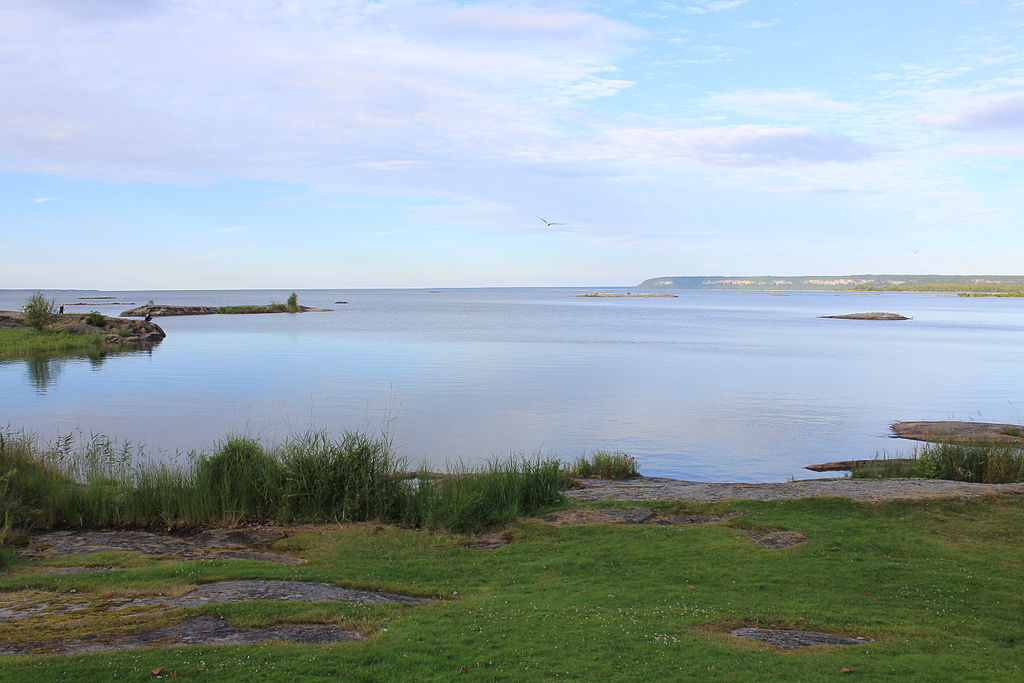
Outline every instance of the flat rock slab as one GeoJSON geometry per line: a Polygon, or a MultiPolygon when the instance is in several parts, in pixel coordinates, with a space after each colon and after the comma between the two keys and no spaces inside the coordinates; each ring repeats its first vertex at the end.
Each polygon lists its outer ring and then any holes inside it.
{"type": "Polygon", "coordinates": [[[780,549],[792,547],[805,543],[808,539],[802,534],[796,531],[784,530],[756,531],[749,530],[744,532],[747,537],[759,545],[773,549],[780,549]]]}
{"type": "Polygon", "coordinates": [[[870,639],[864,638],[851,638],[820,632],[795,630],[746,627],[732,630],[729,635],[736,637],[756,639],[784,649],[793,649],[817,645],[842,645],[846,646],[874,642],[870,639]]]}
{"type": "Polygon", "coordinates": [[[864,313],[858,313],[838,315],[819,316],[819,318],[834,319],[872,320],[909,320],[910,318],[899,314],[884,312],[866,312],[864,313]]]}
{"type": "Polygon", "coordinates": [[[180,597],[160,596],[150,596],[133,599],[111,609],[122,609],[139,606],[163,606],[190,607],[212,603],[264,600],[305,602],[328,601],[339,601],[362,604],[379,603],[413,603],[432,602],[427,598],[418,598],[394,594],[345,588],[333,584],[298,581],[258,580],[241,580],[216,582],[203,585],[180,597]]]}
{"type": "Polygon", "coordinates": [[[284,532],[273,530],[210,530],[197,535],[185,536],[139,531],[76,531],[49,532],[33,536],[31,547],[18,551],[25,556],[44,558],[100,552],[137,552],[142,554],[181,559],[244,559],[292,564],[301,564],[305,560],[275,553],[249,549],[263,547],[284,536],[284,532]]]}
{"type": "Polygon", "coordinates": [[[1024,444],[1024,426],[1010,424],[961,421],[906,421],[890,424],[891,438],[901,438],[932,442],[1020,444],[1024,444]]]}
{"type": "Polygon", "coordinates": [[[363,639],[356,631],[344,630],[329,624],[309,623],[277,624],[259,628],[238,628],[215,616],[199,616],[174,625],[130,633],[98,634],[76,639],[39,641],[13,644],[0,644],[0,655],[63,654],[78,654],[133,649],[147,647],[178,647],[203,645],[248,644],[274,640],[302,643],[333,643],[363,639]]]}
{"type": "Polygon", "coordinates": [[[643,524],[669,526],[675,525],[705,524],[725,520],[745,513],[741,512],[732,512],[705,514],[664,514],[648,508],[607,508],[603,509],[578,509],[564,510],[536,517],[537,521],[557,526],[578,526],[598,524],[643,524]]]}
{"type": "Polygon", "coordinates": [[[611,500],[638,501],[663,500],[703,502],[716,502],[728,499],[759,500],[793,499],[811,497],[841,497],[871,502],[880,502],[896,500],[916,500],[947,497],[965,498],[992,495],[1024,495],[1024,483],[1006,484],[986,484],[929,479],[814,479],[775,483],[706,483],[654,477],[640,477],[627,480],[582,479],[583,488],[566,491],[567,497],[573,500],[588,501],[611,500]]]}

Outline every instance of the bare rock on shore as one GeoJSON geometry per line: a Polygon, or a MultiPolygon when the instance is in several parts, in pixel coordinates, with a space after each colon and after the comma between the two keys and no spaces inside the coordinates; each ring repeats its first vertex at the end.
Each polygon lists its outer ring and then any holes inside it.
{"type": "Polygon", "coordinates": [[[907,421],[890,424],[891,438],[901,438],[931,442],[1003,444],[1024,444],[1024,426],[1011,424],[961,421],[907,421]]]}
{"type": "MultiPolygon", "coordinates": [[[[79,638],[0,644],[0,655],[76,654],[128,650],[146,647],[177,647],[203,645],[252,644],[272,640],[303,643],[333,643],[363,639],[362,635],[354,631],[342,629],[333,624],[315,623],[285,623],[253,628],[243,628],[230,625],[222,618],[210,614],[191,618],[177,624],[127,633],[97,633],[79,638]]],[[[154,669],[151,674],[158,676],[162,669],[154,669]]],[[[168,672],[172,677],[177,672],[168,672]]]]}
{"type": "Polygon", "coordinates": [[[817,472],[840,471],[851,471],[857,469],[876,466],[882,463],[905,462],[912,462],[913,458],[896,458],[887,460],[873,459],[863,459],[855,460],[837,461],[808,465],[803,468],[817,472]]]}
{"type": "Polygon", "coordinates": [[[838,319],[869,320],[909,320],[910,318],[899,314],[884,312],[865,312],[863,313],[858,313],[838,315],[819,316],[819,318],[838,319]]]}
{"type": "Polygon", "coordinates": [[[584,480],[588,487],[565,492],[569,499],[583,501],[612,500],[646,501],[659,500],[714,502],[730,499],[749,500],[773,500],[818,497],[841,497],[870,502],[880,502],[898,500],[917,500],[948,497],[961,498],[995,495],[1024,495],[1024,483],[1004,484],[987,484],[946,480],[894,478],[878,479],[813,479],[774,483],[710,483],[651,477],[638,477],[630,480],[612,480],[590,479],[584,480]]]}

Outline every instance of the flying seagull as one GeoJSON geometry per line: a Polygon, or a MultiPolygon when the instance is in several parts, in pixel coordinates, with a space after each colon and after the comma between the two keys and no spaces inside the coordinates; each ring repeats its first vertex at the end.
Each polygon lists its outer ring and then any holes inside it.
{"type": "Polygon", "coordinates": [[[540,217],[535,215],[538,219],[542,221],[548,227],[558,226],[565,225],[564,223],[550,222],[540,217]]]}

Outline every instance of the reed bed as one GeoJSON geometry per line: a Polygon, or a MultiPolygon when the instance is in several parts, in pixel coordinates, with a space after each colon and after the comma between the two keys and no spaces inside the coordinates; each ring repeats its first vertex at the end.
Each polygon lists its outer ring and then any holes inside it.
{"type": "Polygon", "coordinates": [[[902,477],[931,478],[983,483],[1011,483],[1024,481],[1024,447],[1018,444],[980,444],[936,443],[915,450],[912,458],[899,458],[891,459],[884,457],[862,467],[855,468],[851,475],[856,478],[883,478],[902,477]]]}
{"type": "Polygon", "coordinates": [[[559,461],[510,457],[479,468],[461,467],[440,478],[426,473],[409,477],[404,460],[395,454],[388,439],[347,432],[338,437],[320,431],[294,437],[271,449],[250,438],[231,437],[211,454],[189,454],[184,465],[161,464],[146,458],[142,447],[114,443],[102,436],[86,439],[64,438],[43,446],[30,436],[0,432],[0,543],[14,539],[25,530],[34,528],[110,526],[172,529],[253,521],[306,522],[375,520],[473,533],[564,502],[564,476],[559,461]]]}

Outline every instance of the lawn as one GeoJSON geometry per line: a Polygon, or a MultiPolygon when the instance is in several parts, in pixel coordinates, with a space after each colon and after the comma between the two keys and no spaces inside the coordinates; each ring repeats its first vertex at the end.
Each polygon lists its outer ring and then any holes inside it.
{"type": "MultiPolygon", "coordinates": [[[[88,557],[90,562],[123,568],[108,572],[60,575],[35,573],[32,562],[17,559],[0,578],[0,591],[30,589],[88,596],[173,591],[204,582],[235,578],[305,579],[444,599],[432,604],[359,606],[342,604],[233,603],[180,610],[160,618],[175,619],[186,613],[219,613],[238,626],[286,620],[336,621],[369,635],[365,641],[335,645],[258,645],[153,649],[61,657],[0,659],[0,680],[22,681],[74,678],[145,680],[174,673],[181,680],[448,680],[460,674],[477,680],[749,680],[820,681],[849,675],[869,680],[1024,680],[1024,501],[1006,499],[870,504],[834,499],[684,505],[686,511],[743,510],[747,513],[724,522],[683,526],[609,525],[554,527],[527,520],[511,525],[512,543],[496,549],[464,548],[462,535],[366,523],[310,526],[276,543],[275,550],[300,554],[309,561],[298,567],[242,560],[160,561],[122,553],[88,557]],[[849,647],[817,647],[788,651],[725,635],[730,628],[744,624],[804,629],[872,638],[875,642],[849,647]],[[787,529],[802,532],[809,541],[793,548],[772,550],[756,545],[743,534],[743,529],[787,529]]],[[[125,619],[84,611],[83,615],[5,624],[0,641],[112,628],[125,619]]]]}

